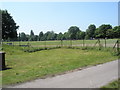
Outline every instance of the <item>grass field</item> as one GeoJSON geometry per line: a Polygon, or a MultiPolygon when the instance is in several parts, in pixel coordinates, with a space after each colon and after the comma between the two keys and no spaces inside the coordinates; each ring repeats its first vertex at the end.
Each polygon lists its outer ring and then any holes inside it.
{"type": "Polygon", "coordinates": [[[62,73],[66,71],[72,70],[78,68],[95,65],[98,64],[104,63],[109,61],[116,60],[117,58],[117,56],[113,56],[111,53],[106,50],[102,50],[92,49],[91,50],[87,49],[84,50],[80,49],[62,48],[59,48],[48,50],[39,51],[31,53],[25,52],[22,49],[24,48],[17,46],[3,45],[3,49],[6,53],[6,62],[7,68],[11,68],[6,70],[0,71],[3,75],[3,79],[2,81],[3,85],[14,84],[23,82],[31,80],[38,78],[43,78],[44,76],[57,74],[62,73]]]}
{"type": "MultiPolygon", "coordinates": [[[[40,47],[51,46],[55,47],[56,46],[61,46],[61,41],[60,40],[57,40],[53,41],[23,41],[17,42],[19,41],[11,42],[3,42],[4,44],[7,43],[13,43],[13,45],[25,45],[29,44],[34,47],[40,47]]],[[[107,39],[106,42],[106,46],[109,47],[113,47],[115,44],[117,40],[118,39],[107,39]]],[[[94,46],[97,41],[98,40],[84,40],[85,46],[94,46]]],[[[72,40],[72,45],[75,46],[83,46],[83,40],[72,40]]],[[[63,46],[67,46],[71,45],[71,41],[69,40],[63,40],[62,43],[63,46]]],[[[101,39],[100,42],[102,46],[105,46],[105,40],[103,39],[101,39]]]]}
{"type": "Polygon", "coordinates": [[[101,86],[101,90],[106,90],[106,88],[113,88],[115,90],[120,90],[120,79],[119,79],[117,80],[116,80],[102,87],[101,86]]]}

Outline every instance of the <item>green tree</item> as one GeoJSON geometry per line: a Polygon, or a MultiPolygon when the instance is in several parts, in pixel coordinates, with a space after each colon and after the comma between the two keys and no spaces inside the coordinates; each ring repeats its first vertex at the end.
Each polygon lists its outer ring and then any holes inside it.
{"type": "Polygon", "coordinates": [[[112,26],[109,24],[104,24],[100,26],[99,27],[97,31],[97,32],[98,35],[96,35],[100,37],[98,38],[106,38],[107,36],[107,31],[108,29],[112,29],[112,26]]]}
{"type": "Polygon", "coordinates": [[[69,38],[69,33],[67,32],[66,31],[63,35],[63,39],[66,40],[70,39],[69,38]]]}
{"type": "Polygon", "coordinates": [[[95,33],[95,38],[100,38],[99,29],[97,27],[95,33]]]}
{"type": "Polygon", "coordinates": [[[85,39],[85,33],[86,32],[81,31],[77,32],[76,39],[85,39]]]}
{"type": "Polygon", "coordinates": [[[63,34],[60,32],[57,36],[57,40],[62,40],[63,38],[63,34]]]}
{"type": "Polygon", "coordinates": [[[32,29],[30,32],[30,36],[29,40],[32,41],[34,41],[34,33],[32,29]]]}
{"type": "Polygon", "coordinates": [[[59,34],[55,33],[54,36],[54,40],[57,40],[57,35],[59,34]]]}
{"type": "Polygon", "coordinates": [[[50,31],[48,35],[48,40],[55,40],[55,35],[54,31],[50,31]]]}
{"type": "Polygon", "coordinates": [[[80,39],[81,36],[80,35],[81,31],[78,31],[76,34],[76,38],[77,40],[80,39]]]}
{"type": "Polygon", "coordinates": [[[33,40],[36,41],[38,40],[38,35],[34,35],[33,40]]]}
{"type": "Polygon", "coordinates": [[[114,38],[120,38],[120,26],[115,26],[113,29],[114,34],[114,38]]]}
{"type": "Polygon", "coordinates": [[[26,41],[29,41],[30,37],[30,35],[28,34],[26,34],[26,41]]]}
{"type": "Polygon", "coordinates": [[[106,37],[109,38],[114,38],[114,33],[113,29],[108,29],[106,32],[106,37]]]}
{"type": "Polygon", "coordinates": [[[83,31],[81,32],[80,33],[80,39],[85,39],[85,32],[83,31]]]}
{"type": "Polygon", "coordinates": [[[77,32],[81,31],[80,30],[79,27],[75,26],[71,26],[68,30],[69,35],[70,39],[76,39],[77,32]]]}
{"type": "Polygon", "coordinates": [[[95,38],[95,34],[96,26],[94,24],[90,24],[92,25],[89,25],[87,30],[86,31],[86,37],[87,39],[91,39],[95,38]]]}
{"type": "Polygon", "coordinates": [[[20,40],[22,41],[26,41],[27,40],[26,35],[23,31],[21,34],[20,32],[20,40]]]}
{"type": "Polygon", "coordinates": [[[42,30],[39,34],[38,39],[40,41],[44,40],[43,39],[44,32],[43,34],[42,30]]]}
{"type": "Polygon", "coordinates": [[[17,26],[13,18],[8,12],[7,10],[0,10],[0,13],[2,13],[2,38],[5,39],[9,39],[7,38],[12,39],[18,38],[17,37],[17,28],[18,30],[19,26],[17,26]]]}
{"type": "Polygon", "coordinates": [[[43,38],[44,36],[44,40],[55,40],[56,34],[55,35],[54,31],[48,31],[44,34],[43,38]]]}

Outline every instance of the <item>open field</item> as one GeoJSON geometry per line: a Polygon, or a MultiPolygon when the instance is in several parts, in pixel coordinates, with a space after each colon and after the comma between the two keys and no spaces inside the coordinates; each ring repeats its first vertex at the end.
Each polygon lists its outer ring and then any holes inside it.
{"type": "MultiPolygon", "coordinates": [[[[27,44],[32,46],[33,47],[49,47],[52,46],[50,47],[62,46],[60,45],[65,46],[70,46],[72,43],[72,46],[83,46],[83,40],[71,40],[73,41],[67,40],[63,40],[61,43],[61,40],[56,40],[54,41],[22,41],[18,42],[20,41],[8,42],[3,42],[4,44],[8,43],[12,43],[14,45],[27,45],[27,44]]],[[[117,40],[118,39],[107,39],[106,42],[106,46],[109,47],[113,47],[115,44],[117,40]]],[[[98,40],[84,40],[85,47],[86,46],[95,46],[95,44],[98,40]]],[[[101,38],[100,43],[102,46],[105,46],[105,41],[106,40],[102,39],[101,38]]],[[[99,45],[97,44],[96,44],[97,47],[99,45]]]]}
{"type": "Polygon", "coordinates": [[[20,83],[23,82],[31,80],[38,78],[42,78],[46,76],[62,73],[71,70],[73,70],[77,68],[81,68],[83,67],[90,66],[103,63],[110,61],[115,60],[119,57],[115,56],[114,57],[111,53],[106,50],[88,49],[83,50],[81,49],[63,48],[59,48],[48,50],[39,51],[31,53],[25,52],[21,49],[23,48],[18,46],[3,45],[3,49],[6,53],[6,62],[7,68],[11,68],[6,70],[1,71],[3,74],[3,85],[20,83]]]}

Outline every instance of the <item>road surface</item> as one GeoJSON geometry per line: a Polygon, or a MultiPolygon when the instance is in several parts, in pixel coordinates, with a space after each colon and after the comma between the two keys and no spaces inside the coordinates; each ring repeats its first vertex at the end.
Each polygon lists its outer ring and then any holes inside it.
{"type": "Polygon", "coordinates": [[[98,88],[118,78],[118,60],[114,60],[116,61],[107,62],[109,63],[102,64],[95,66],[90,67],[82,70],[74,71],[76,72],[71,72],[66,74],[60,75],[53,77],[49,77],[45,79],[38,79],[33,81],[20,84],[19,85],[9,86],[9,88],[98,88]]]}

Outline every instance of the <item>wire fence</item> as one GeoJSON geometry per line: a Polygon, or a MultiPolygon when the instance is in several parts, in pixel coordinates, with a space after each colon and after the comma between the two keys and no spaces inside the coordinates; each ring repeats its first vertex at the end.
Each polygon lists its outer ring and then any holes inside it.
{"type": "Polygon", "coordinates": [[[110,47],[114,47],[115,43],[120,39],[97,39],[93,40],[61,40],[47,41],[17,41],[3,42],[2,43],[9,45],[14,45],[25,46],[30,45],[34,47],[45,47],[49,46],[53,47],[60,46],[72,46],[70,47],[75,46],[84,46],[82,47],[91,46],[97,46],[110,47]]]}
{"type": "Polygon", "coordinates": [[[98,47],[99,49],[104,48],[109,48],[107,47],[113,48],[114,51],[120,52],[120,39],[97,39],[93,40],[61,40],[47,41],[14,41],[6,42],[2,42],[2,44],[5,44],[15,46],[28,47],[37,48],[35,47],[39,48],[43,48],[54,47],[91,47],[93,48],[98,47]]]}

